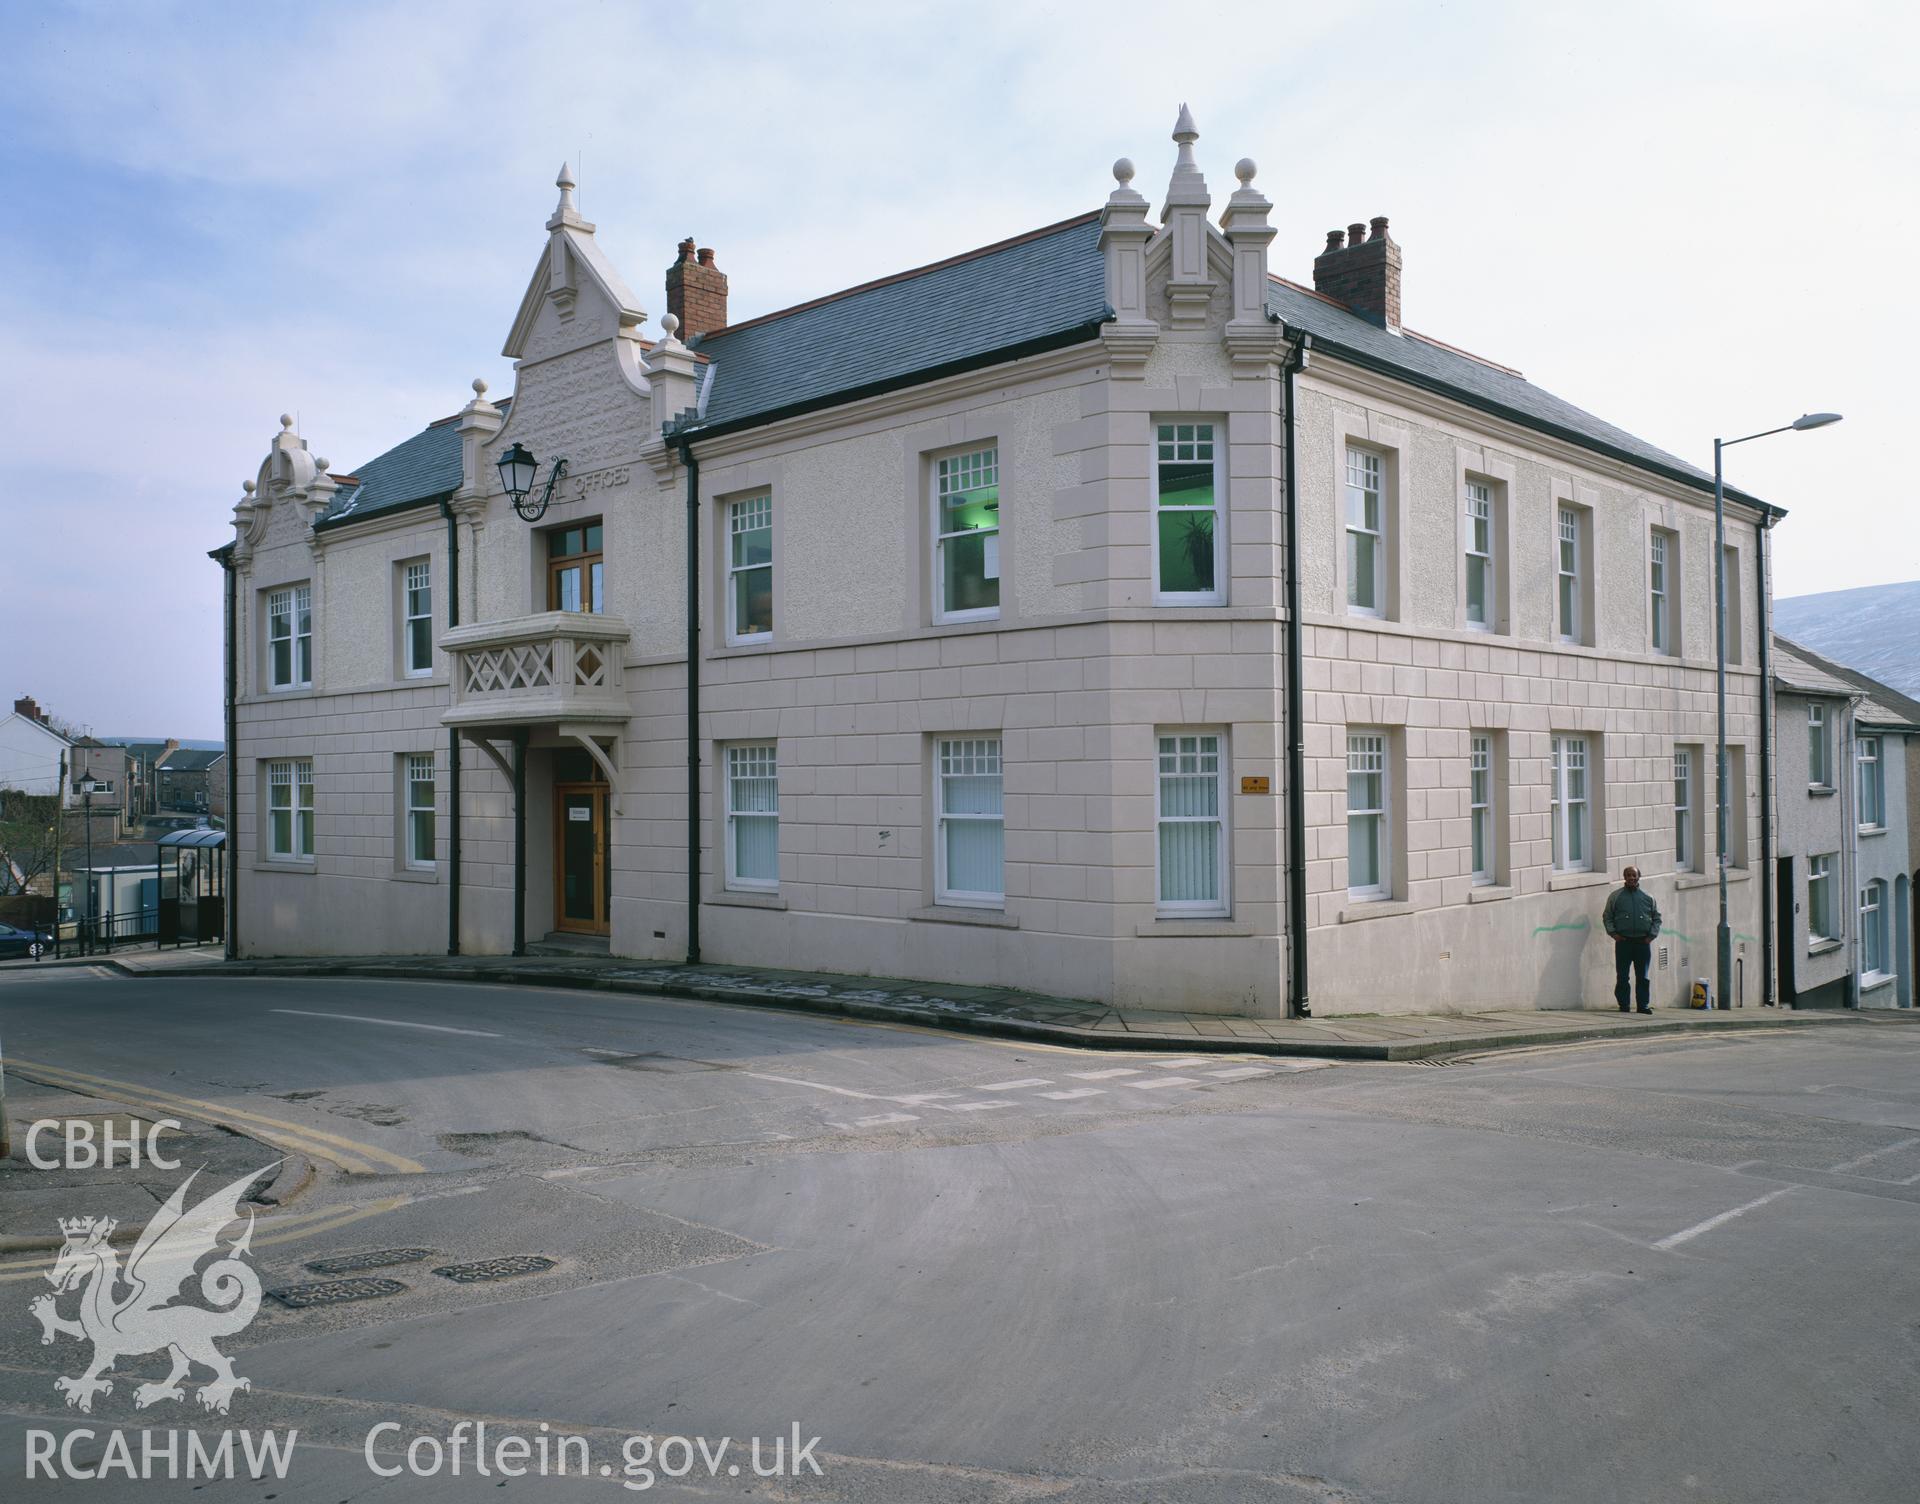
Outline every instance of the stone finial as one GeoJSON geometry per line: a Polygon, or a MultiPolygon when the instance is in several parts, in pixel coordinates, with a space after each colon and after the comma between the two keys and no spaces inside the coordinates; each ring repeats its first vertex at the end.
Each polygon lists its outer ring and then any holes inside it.
{"type": "Polygon", "coordinates": [[[1128,158],[1123,156],[1117,159],[1112,166],[1112,174],[1118,184],[1123,188],[1128,187],[1136,175],[1135,164],[1128,158]]]}
{"type": "Polygon", "coordinates": [[[1243,188],[1251,186],[1258,170],[1257,165],[1251,157],[1244,157],[1236,163],[1234,171],[1236,178],[1243,188]]]}
{"type": "Polygon", "coordinates": [[[294,425],[294,418],[289,414],[283,413],[279,419],[282,429],[290,431],[294,425]]]}
{"type": "Polygon", "coordinates": [[[572,195],[577,185],[568,163],[563,161],[555,180],[555,186],[560,190],[559,211],[571,211],[574,207],[572,195]]]}
{"type": "Polygon", "coordinates": [[[1178,146],[1177,159],[1172,173],[1162,219],[1167,220],[1176,206],[1192,206],[1204,212],[1211,202],[1206,182],[1197,164],[1193,149],[1199,135],[1188,106],[1183,102],[1171,137],[1178,146]]]}
{"type": "Polygon", "coordinates": [[[674,340],[680,324],[679,318],[674,314],[670,312],[663,315],[661,319],[661,326],[666,340],[670,342],[674,340]]]}
{"type": "Polygon", "coordinates": [[[477,377],[471,382],[471,387],[477,398],[484,399],[485,395],[489,388],[488,384],[484,378],[477,377]]]}
{"type": "Polygon", "coordinates": [[[317,472],[324,474],[328,473],[330,468],[330,460],[324,457],[316,457],[314,462],[317,472]]]}
{"type": "Polygon", "coordinates": [[[243,481],[243,492],[250,498],[256,493],[257,487],[257,482],[250,478],[243,481]]]}

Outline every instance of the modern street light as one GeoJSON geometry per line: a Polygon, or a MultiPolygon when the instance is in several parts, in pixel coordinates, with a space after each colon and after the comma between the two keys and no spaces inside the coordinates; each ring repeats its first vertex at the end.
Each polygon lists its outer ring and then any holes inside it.
{"type": "MultiPolygon", "coordinates": [[[[1840,413],[1822,412],[1805,414],[1791,423],[1731,440],[1714,440],[1717,749],[1716,802],[1719,912],[1717,938],[1716,994],[1719,1008],[1729,1007],[1732,969],[1732,937],[1728,914],[1728,820],[1729,814],[1727,724],[1727,586],[1725,564],[1725,516],[1722,453],[1726,447],[1786,431],[1801,431],[1826,426],[1841,420],[1840,413]]],[[[1769,728],[1761,727],[1763,737],[1769,728]]]]}

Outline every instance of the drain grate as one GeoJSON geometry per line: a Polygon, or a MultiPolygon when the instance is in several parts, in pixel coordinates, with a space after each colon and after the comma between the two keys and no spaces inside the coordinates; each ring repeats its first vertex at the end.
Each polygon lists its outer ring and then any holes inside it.
{"type": "Polygon", "coordinates": [[[487,1282],[549,1270],[555,1266],[555,1260],[538,1256],[518,1255],[438,1267],[432,1272],[453,1282],[465,1284],[487,1282]]]}
{"type": "Polygon", "coordinates": [[[297,1309],[340,1304],[403,1293],[408,1289],[404,1284],[392,1279],[363,1277],[332,1281],[305,1283],[267,1291],[269,1295],[287,1307],[297,1309]]]}
{"type": "Polygon", "coordinates": [[[305,1266],[311,1272],[323,1275],[345,1275],[365,1270],[421,1261],[430,1257],[433,1250],[421,1248],[401,1248],[375,1251],[320,1259],[308,1262],[305,1266]]]}

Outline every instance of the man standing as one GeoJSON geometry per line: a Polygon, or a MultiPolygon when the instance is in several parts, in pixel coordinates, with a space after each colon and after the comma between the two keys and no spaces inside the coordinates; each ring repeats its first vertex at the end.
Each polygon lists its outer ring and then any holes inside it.
{"type": "Polygon", "coordinates": [[[1639,869],[1629,865],[1622,873],[1624,886],[1611,892],[1603,910],[1603,927],[1615,944],[1616,999],[1620,1012],[1630,1012],[1629,973],[1636,972],[1638,1013],[1650,1015],[1650,983],[1651,941],[1659,935],[1662,920],[1656,901],[1640,887],[1639,869]]]}

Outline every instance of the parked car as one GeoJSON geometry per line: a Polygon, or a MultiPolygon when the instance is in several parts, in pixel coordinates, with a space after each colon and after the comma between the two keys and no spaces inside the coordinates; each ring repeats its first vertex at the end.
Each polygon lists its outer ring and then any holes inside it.
{"type": "Polygon", "coordinates": [[[46,951],[51,949],[52,942],[50,932],[40,928],[26,928],[0,923],[0,959],[27,957],[37,959],[46,951]]]}

